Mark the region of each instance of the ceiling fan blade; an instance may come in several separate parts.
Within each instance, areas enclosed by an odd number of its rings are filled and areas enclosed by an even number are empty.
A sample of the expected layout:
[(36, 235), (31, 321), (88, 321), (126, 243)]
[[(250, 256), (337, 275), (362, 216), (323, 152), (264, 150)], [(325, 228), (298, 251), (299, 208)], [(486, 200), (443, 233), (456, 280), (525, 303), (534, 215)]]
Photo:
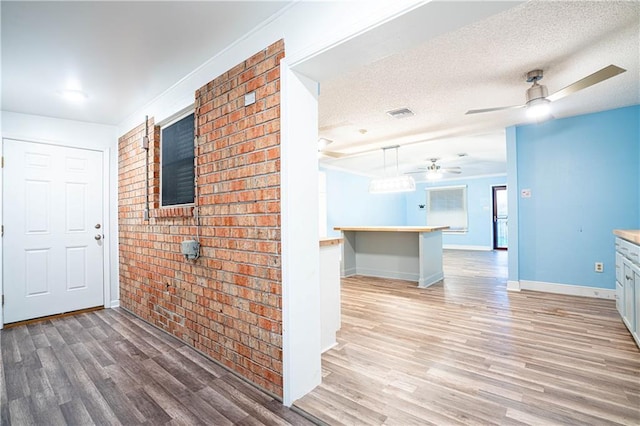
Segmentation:
[(423, 170), (421, 171), (412, 171), (406, 172), (403, 174), (424, 174), (427, 172)]
[(578, 91), (586, 88), (601, 82), (622, 73), (627, 70), (614, 65), (610, 65), (582, 79), (577, 81), (547, 97), (548, 100), (552, 102), (563, 98)]
[(470, 110), (465, 113), (465, 115), (490, 112), (502, 110), (505, 110), (522, 108), (526, 105), (519, 105), (517, 106), (498, 107), (492, 108), (480, 109)]
[(443, 169), (441, 170), (445, 173), (454, 174), (461, 174), (461, 170), (447, 169)]
[(338, 152), (321, 150), (317, 152), (321, 155), (332, 158), (342, 158), (348, 156), (348, 154), (346, 154)]

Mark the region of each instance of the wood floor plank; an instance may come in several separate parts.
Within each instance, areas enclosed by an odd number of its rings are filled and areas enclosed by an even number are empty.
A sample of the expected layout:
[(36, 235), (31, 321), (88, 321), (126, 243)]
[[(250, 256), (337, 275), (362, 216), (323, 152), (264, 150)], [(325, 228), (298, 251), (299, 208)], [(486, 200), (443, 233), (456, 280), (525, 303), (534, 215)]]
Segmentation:
[(25, 373), (29, 390), (29, 395), (42, 394), (51, 397), (55, 395), (55, 392), (49, 381), (44, 368), (29, 368), (25, 369)]
[(38, 322), (36, 323), (32, 323), (27, 325), (27, 329), (31, 338), (36, 349), (51, 346), (44, 332), (44, 326), (42, 322)]
[(20, 354), (19, 348), (15, 336), (15, 332), (10, 330), (6, 329), (2, 331), (2, 347), (1, 349), (3, 365), (7, 366), (7, 367), (18, 363), (22, 361)]
[(338, 334), (338, 345), (323, 354), (323, 384), (294, 404), (331, 424), (357, 424), (361, 407), (378, 413), (383, 417), (361, 419), (361, 423), (392, 424), (411, 424), (414, 419), (435, 424), (475, 424), (526, 425), (571, 424), (593, 425), (608, 424), (640, 424), (640, 352), (622, 323), (615, 307), (615, 301), (544, 293), (506, 291), (508, 252), (472, 252), (444, 250), (445, 281), (425, 289), (417, 288), (416, 283), (358, 276), (342, 279), (342, 327)]
[(0, 425), (9, 424), (9, 416), (7, 391), (5, 373), (5, 368), (3, 360), (4, 359), (3, 352), (4, 352), (3, 339), (4, 339), (6, 343), (6, 339), (2, 333), (0, 333)]
[(234, 424), (239, 423), (247, 417), (250, 417), (248, 413), (232, 401), (224, 396), (215, 389), (209, 386), (199, 390), (196, 394), (204, 400), (209, 401), (209, 403)]
[(33, 414), (35, 422), (39, 425), (60, 426), (66, 425), (66, 421), (61, 410), (56, 397), (55, 394), (43, 393), (32, 393), (30, 397), (33, 409)]
[(44, 369), (49, 382), (51, 386), (55, 391), (58, 399), (58, 403), (61, 404), (70, 401), (73, 397), (73, 387), (68, 378), (52, 347), (45, 347), (37, 350), (38, 355)]
[(30, 394), (26, 372), (26, 370), (19, 363), (18, 365), (14, 364), (11, 368), (7, 368), (3, 378), (6, 385), (6, 397), (8, 401), (11, 401), (28, 397)]
[(118, 388), (112, 379), (108, 377), (108, 379), (97, 382), (96, 387), (115, 415), (122, 424), (138, 424), (144, 422), (145, 420), (142, 414), (129, 401), (124, 389)]
[(204, 422), (195, 414), (190, 411), (185, 405), (157, 383), (152, 383), (145, 386), (146, 393), (172, 418), (172, 424), (204, 424)]
[(68, 425), (88, 425), (93, 423), (92, 419), (80, 398), (75, 398), (70, 401), (60, 405), (60, 408), (65, 420)]
[[(280, 402), (275, 400), (272, 400), (264, 404), (265, 408), (272, 412), (286, 421), (295, 426), (313, 426), (315, 423), (293, 412), (289, 409), (283, 406)], [(324, 424), (319, 426), (325, 426)]]
[(263, 423), (269, 425), (286, 425), (289, 423), (277, 415), (263, 406), (271, 399), (265, 394), (257, 392), (249, 385), (232, 375), (227, 375), (215, 380), (217, 390), (235, 404), (239, 406), (251, 416)]
[(136, 389), (127, 393), (127, 396), (136, 408), (144, 417), (148, 423), (152, 425), (161, 424), (165, 424), (171, 420), (171, 416), (152, 398), (146, 393), (145, 389), (141, 388), (140, 389)]
[(286, 425), (311, 425), (306, 418), (282, 406), (281, 402), (241, 380), (226, 369), (164, 332), (119, 309), (97, 311), (20, 325), (0, 331), (0, 425), (7, 425), (152, 425), (231, 425), (235, 424)]
[(17, 425), (37, 425), (36, 421), (33, 415), (34, 410), (32, 407), (31, 402), (29, 397), (24, 397), (9, 401), (8, 408), (9, 413), (10, 421)]

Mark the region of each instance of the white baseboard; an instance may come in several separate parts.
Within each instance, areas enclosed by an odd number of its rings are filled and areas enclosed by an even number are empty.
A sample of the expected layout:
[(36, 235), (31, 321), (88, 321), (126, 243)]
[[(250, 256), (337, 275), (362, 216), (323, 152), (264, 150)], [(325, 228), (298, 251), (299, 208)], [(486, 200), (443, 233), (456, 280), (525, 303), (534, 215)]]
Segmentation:
[(509, 281), (511, 280), (507, 281), (507, 291), (519, 291), (521, 290), (520, 283), (519, 281)]
[(334, 348), (339, 344), (337, 343), (339, 342), (335, 341), (333, 343), (329, 345), (325, 348), (321, 350), (321, 353), (323, 353), (330, 350)]
[(493, 250), (490, 246), (486, 246), (464, 245), (458, 245), (445, 244), (442, 249), (459, 250), (484, 251), (491, 251)]
[(615, 299), (615, 289), (606, 289), (593, 287), (589, 287), (565, 284), (522, 280), (519, 281), (519, 286), (521, 290), (527, 290), (552, 293), (587, 297), (607, 299)]
[(111, 301), (110, 308), (118, 308), (120, 306), (119, 302), (119, 298), (118, 300), (115, 300)]
[(409, 281), (418, 281), (420, 277), (418, 272), (414, 273), (394, 270), (381, 269), (377, 269), (366, 267), (356, 267), (355, 275), (358, 275), (394, 279)]

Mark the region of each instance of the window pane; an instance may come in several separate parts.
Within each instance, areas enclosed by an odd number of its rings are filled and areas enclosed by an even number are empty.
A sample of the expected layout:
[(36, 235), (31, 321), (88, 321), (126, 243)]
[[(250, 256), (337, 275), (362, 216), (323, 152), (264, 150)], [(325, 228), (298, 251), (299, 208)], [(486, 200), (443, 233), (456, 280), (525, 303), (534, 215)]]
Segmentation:
[(467, 230), (467, 222), (466, 187), (447, 187), (445, 188), (437, 188), (427, 189), (427, 226), (449, 226), (451, 230)]
[(162, 129), (161, 139), (162, 151), (162, 205), (164, 206), (193, 203), (195, 194), (194, 181), (195, 176), (194, 169), (194, 114), (190, 114), (177, 122)]

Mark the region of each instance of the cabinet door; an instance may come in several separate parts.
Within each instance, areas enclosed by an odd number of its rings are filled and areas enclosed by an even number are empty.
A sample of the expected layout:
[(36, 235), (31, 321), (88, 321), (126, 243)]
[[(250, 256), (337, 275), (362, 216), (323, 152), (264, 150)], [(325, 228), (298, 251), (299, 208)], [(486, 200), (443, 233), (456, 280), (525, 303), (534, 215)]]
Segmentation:
[(624, 258), (620, 252), (616, 252), (615, 255), (615, 264), (616, 280), (621, 283), (624, 281), (624, 269), (623, 260)]
[(616, 308), (619, 313), (621, 317), (624, 317), (624, 288), (620, 281), (616, 280), (616, 291), (615, 295), (616, 303)]
[(631, 263), (625, 260), (624, 265), (624, 314), (623, 318), (632, 335), (636, 330), (635, 309), (635, 274)]

